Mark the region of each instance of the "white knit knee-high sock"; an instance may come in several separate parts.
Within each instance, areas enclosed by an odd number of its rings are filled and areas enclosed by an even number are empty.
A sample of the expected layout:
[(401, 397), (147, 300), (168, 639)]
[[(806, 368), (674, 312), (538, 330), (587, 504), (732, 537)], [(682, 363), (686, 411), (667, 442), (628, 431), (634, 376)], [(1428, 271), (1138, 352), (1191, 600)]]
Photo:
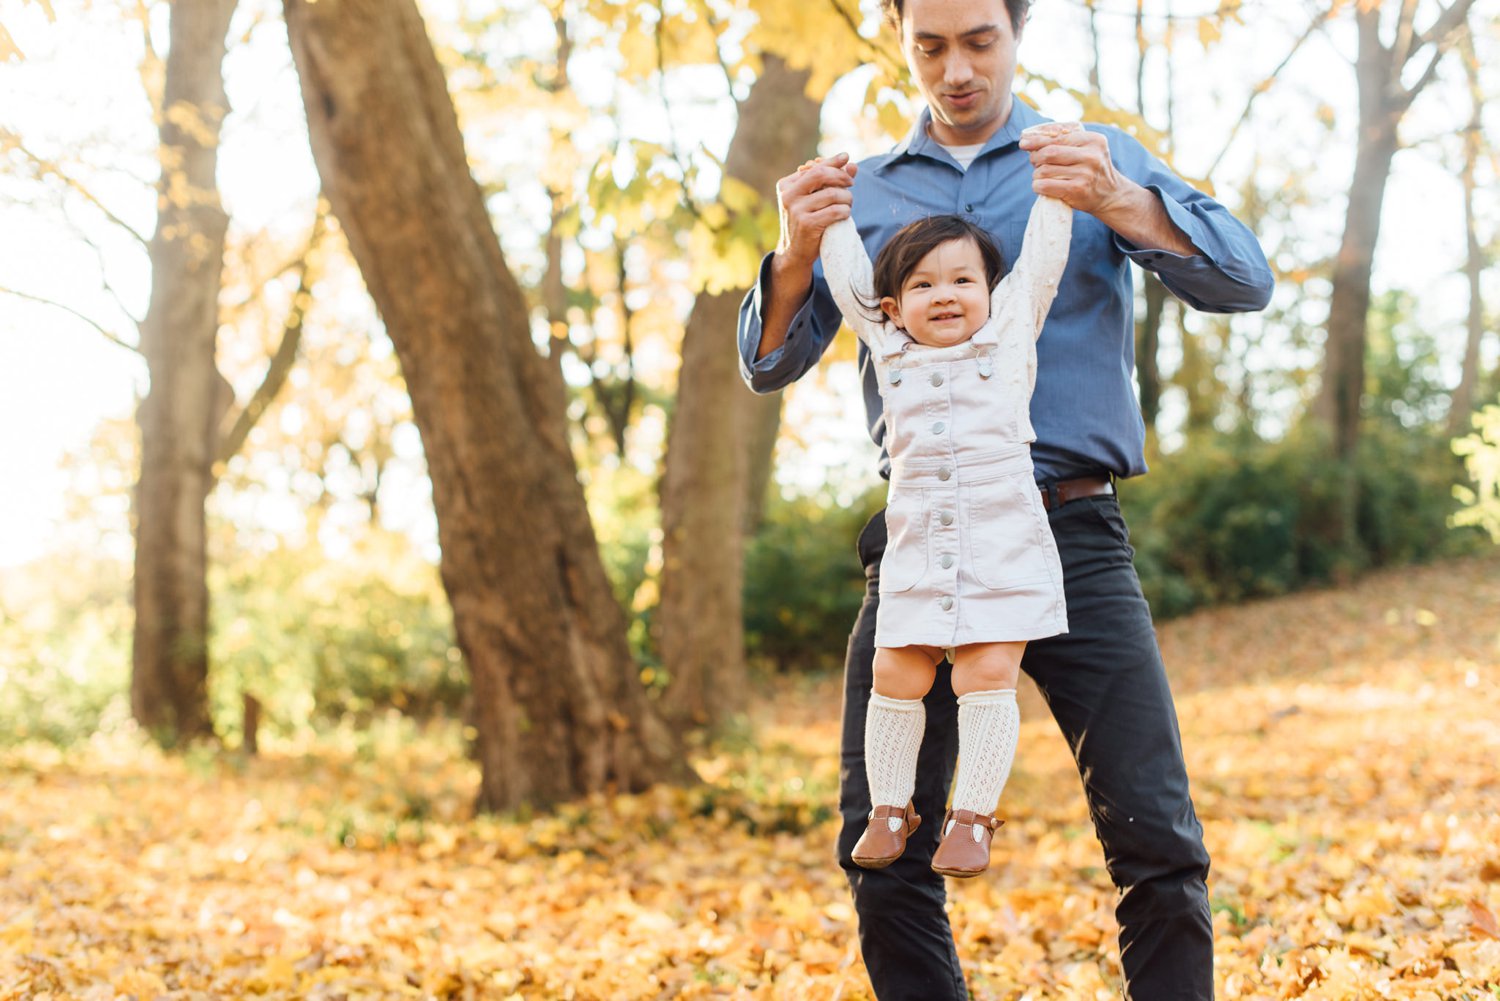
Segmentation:
[(1019, 715), (1014, 689), (969, 692), (958, 698), (959, 760), (951, 809), (963, 809), (986, 815), (993, 813), (1010, 772), (1018, 739)]
[(925, 728), (925, 707), (922, 699), (906, 700), (891, 698), (872, 691), (868, 704), (865, 734), (865, 762), (873, 806), (905, 807), (913, 795), (918, 754)]

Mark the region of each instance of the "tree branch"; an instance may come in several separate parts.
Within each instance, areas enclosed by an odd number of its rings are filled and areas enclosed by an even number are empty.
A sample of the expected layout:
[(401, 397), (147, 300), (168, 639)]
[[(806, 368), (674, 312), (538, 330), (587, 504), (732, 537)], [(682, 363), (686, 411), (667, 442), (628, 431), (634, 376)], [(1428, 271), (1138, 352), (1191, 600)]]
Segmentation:
[(130, 235), (145, 249), (149, 249), (149, 240), (109, 209), (80, 182), (67, 173), (57, 164), (31, 151), (17, 134), (7, 129), (0, 129), (0, 140), (17, 151), (31, 163), (40, 176), (52, 176), (62, 182), (64, 186), (78, 195), (101, 212), (107, 219)]
[[(1398, 100), (1398, 105), (1403, 111), (1411, 105), (1419, 94), (1435, 76), (1438, 65), (1465, 22), (1467, 14), (1474, 0), (1456, 0), (1418, 40), (1418, 47), (1433, 45), (1434, 49), (1430, 60), (1422, 75), (1411, 87), (1406, 89)], [(1405, 64), (1397, 63), (1398, 67)]]
[(307, 312), (311, 302), (312, 270), (310, 258), (325, 232), (327, 216), (326, 203), (320, 200), (307, 246), (299, 265), (299, 282), (283, 327), (282, 338), (268, 365), (264, 378), (250, 399), (229, 424), (229, 428), (222, 436), (214, 463), (215, 477), (240, 450), (256, 423), (274, 400), (288, 377), (298, 354)]
[(1240, 129), (1248, 120), (1255, 101), (1262, 93), (1266, 92), (1300, 49), (1315, 32), (1325, 25), (1333, 11), (1329, 9), (1320, 11), (1309, 24), (1275, 68), (1254, 87), (1248, 97), (1239, 117), (1232, 128), (1222, 148), (1203, 176), (1211, 177), (1231, 147)]
[(64, 310), (91, 326), (108, 340), (118, 346), (136, 354), (140, 354), (139, 348), (125, 341), (88, 316), (65, 304), (46, 298), (6, 287), (0, 286), (0, 293), (7, 294)]
[(1459, 29), (1467, 17), (1468, 12), (1474, 0), (1456, 0), (1453, 4), (1444, 10), (1427, 30), (1418, 35), (1412, 50), (1412, 54), (1428, 44), (1435, 44), (1444, 49), (1450, 41), (1452, 33)]

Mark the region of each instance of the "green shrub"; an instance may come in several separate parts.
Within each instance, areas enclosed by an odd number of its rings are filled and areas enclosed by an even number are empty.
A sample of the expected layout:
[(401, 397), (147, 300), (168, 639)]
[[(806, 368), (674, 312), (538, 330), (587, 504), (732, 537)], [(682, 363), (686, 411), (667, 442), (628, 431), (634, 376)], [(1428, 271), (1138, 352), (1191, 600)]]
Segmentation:
[(263, 704), (265, 728), (284, 734), (349, 717), (364, 719), (391, 708), (413, 716), (456, 715), (469, 686), (454, 639), (450, 611), (435, 568), (424, 561), (404, 536), (373, 532), (342, 559), (329, 559), (318, 546), (242, 556), (212, 572), (211, 695), (218, 732), (235, 735), (240, 727), (242, 694), (250, 692)]
[(834, 670), (842, 665), (849, 635), (863, 597), (864, 581), (855, 546), (858, 533), (874, 512), (883, 506), (886, 488), (883, 483), (846, 508), (807, 498), (790, 501), (778, 499), (769, 505), (763, 525), (746, 551), (744, 606), (746, 648), (751, 659), (781, 670)]
[(1448, 523), (1455, 507), (1450, 486), (1461, 472), (1445, 438), (1433, 431), (1370, 423), (1352, 464), (1334, 463), (1316, 435), (1304, 430), (1272, 443), (1249, 436), (1194, 441), (1180, 451), (1156, 460), (1149, 476), (1122, 485), (1122, 502), (1131, 528), (1143, 587), (1158, 617), (1168, 617), (1201, 606), (1288, 593), (1307, 586), (1345, 579), (1366, 568), (1396, 565), (1473, 551), (1481, 540), (1476, 533), (1450, 530)]
[(74, 552), (65, 559), (42, 561), (6, 571), (0, 587), (0, 745), (38, 741), (66, 747), (102, 729), (129, 724), (129, 664), (131, 637), (130, 565)]

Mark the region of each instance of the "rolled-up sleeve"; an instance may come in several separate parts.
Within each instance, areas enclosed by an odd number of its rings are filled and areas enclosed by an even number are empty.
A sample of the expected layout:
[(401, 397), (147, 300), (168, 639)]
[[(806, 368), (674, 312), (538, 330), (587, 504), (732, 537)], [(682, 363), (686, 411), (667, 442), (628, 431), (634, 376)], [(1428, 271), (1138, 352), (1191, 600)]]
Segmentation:
[(761, 343), (763, 301), (770, 291), (772, 255), (768, 254), (762, 261), (757, 281), (742, 301), (738, 322), (738, 342), (742, 377), (754, 392), (764, 394), (780, 390), (798, 379), (815, 366), (837, 333), (841, 319), (823, 278), (821, 264), (814, 265), (812, 290), (808, 300), (794, 316), (784, 343), (761, 358), (756, 358)]
[(1155, 273), (1172, 293), (1197, 310), (1220, 313), (1257, 311), (1268, 305), (1274, 285), (1274, 278), (1263, 251), (1253, 233), (1216, 200), (1187, 184), (1131, 137), (1111, 129), (1111, 147), (1117, 169), (1158, 196), (1170, 219), (1192, 242), (1201, 253), (1186, 256), (1159, 249), (1141, 248), (1116, 235), (1115, 246), (1136, 264)]

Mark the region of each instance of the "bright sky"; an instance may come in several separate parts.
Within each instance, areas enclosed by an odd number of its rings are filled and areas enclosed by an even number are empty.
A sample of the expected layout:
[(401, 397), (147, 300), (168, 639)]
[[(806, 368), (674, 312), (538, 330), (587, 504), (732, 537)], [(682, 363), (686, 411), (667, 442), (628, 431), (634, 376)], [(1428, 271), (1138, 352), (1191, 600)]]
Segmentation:
[[(42, 555), (55, 529), (63, 494), (59, 457), (86, 442), (101, 419), (128, 415), (145, 383), (144, 363), (65, 311), (0, 293), (0, 567)], [(152, 175), (154, 134), (137, 75), (140, 41), (103, 4), (64, 0), (52, 25), (35, 2), (0, 0), (0, 17), (28, 57), (24, 63), (0, 66), (0, 128), (18, 133), (40, 155), (66, 155), (72, 145), (111, 152), (84, 172), (91, 188), (142, 235), (152, 227), (150, 192), (139, 181)], [(223, 197), (238, 226), (297, 232), (317, 184), (300, 121), (300, 98), (274, 5), (245, 0), (230, 35), (238, 39), (225, 68), (233, 108), (219, 165)], [(0, 286), (67, 303), (133, 342), (133, 322), (100, 287), (101, 265), (131, 315), (143, 316), (150, 286), (143, 252), (85, 208), (65, 217), (52, 199), (36, 199), (37, 186), (0, 172)], [(1272, 131), (1261, 125), (1232, 149), (1220, 177), (1242, 176), (1251, 154), (1261, 155), (1263, 175), (1314, 170), (1327, 204), (1302, 211), (1295, 222), (1317, 253), (1332, 253), (1341, 221), (1342, 191), (1352, 166), (1353, 73), (1334, 51), (1352, 49), (1345, 31), (1315, 41), (1258, 110), (1260, 120), (1283, 123)], [(1460, 278), (1462, 221), (1456, 172), (1431, 141), (1422, 153), (1402, 154), (1388, 192), (1376, 283), (1410, 288), (1422, 302), (1425, 319), (1453, 345), (1467, 301)], [(1234, 43), (1216, 48), (1211, 69), (1191, 60), (1196, 45), (1179, 40), (1178, 166), (1189, 173), (1206, 169), (1238, 112), (1246, 82), (1270, 70), (1305, 23), (1304, 4), (1278, 1), (1258, 5)], [(827, 390), (794, 393), (787, 416), (801, 442), (777, 474), (789, 488), (807, 490), (831, 474), (855, 484), (873, 473), (851, 370), (830, 371)], [(1076, 86), (1083, 86), (1088, 50), (1082, 6), (1072, 0), (1039, 0), (1022, 47), (1023, 64)], [(1134, 9), (1127, 0), (1101, 0), (1106, 92), (1125, 104), (1133, 98), (1133, 43), (1129, 18), (1107, 12)], [(852, 109), (825, 115), (826, 151), (874, 152), (850, 105), (865, 84), (856, 78), (839, 87), (832, 106)], [(675, 128), (722, 156), (734, 122), (717, 108), (684, 104), (676, 108)], [(1427, 100), (1406, 131), (1407, 139), (1425, 139), (1457, 124), (1466, 109)], [(1315, 124), (1309, 110), (1324, 102), (1338, 115), (1337, 142)], [(1036, 92), (1045, 114), (1075, 117), (1067, 97)], [(642, 131), (666, 134), (657, 108), (637, 108)], [(427, 505), (422, 482), (407, 485), (406, 508)], [(1175, 0), (1174, 8), (1194, 13), (1217, 6), (1210, 0)], [(98, 243), (97, 251), (78, 236), (80, 228)]]

